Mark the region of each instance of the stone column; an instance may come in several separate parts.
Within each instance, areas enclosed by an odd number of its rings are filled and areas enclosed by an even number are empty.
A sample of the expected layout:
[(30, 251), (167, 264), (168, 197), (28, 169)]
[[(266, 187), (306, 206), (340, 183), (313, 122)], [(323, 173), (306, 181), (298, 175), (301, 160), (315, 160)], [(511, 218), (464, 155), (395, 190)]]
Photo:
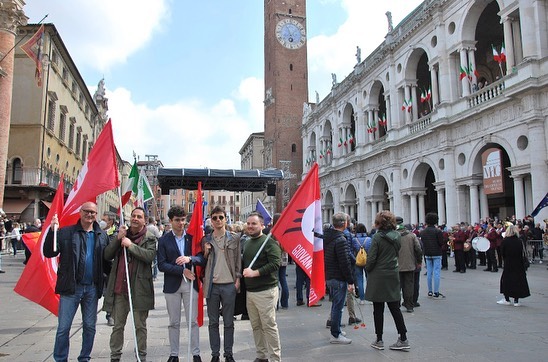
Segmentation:
[(512, 74), (512, 69), (515, 64), (514, 53), (514, 45), (512, 27), (512, 21), (513, 19), (509, 17), (505, 17), (502, 21), (503, 25), (504, 40), (506, 59), (506, 74)]
[(419, 223), (423, 223), (424, 225), (425, 219), (425, 194), (426, 193), (422, 192), (418, 194), (418, 206), (419, 210), (418, 217)]
[(363, 220), (363, 222), (366, 226), (368, 231), (369, 230), (371, 229), (370, 219), (371, 221), (371, 211), (372, 205), (371, 201), (367, 200), (365, 202), (365, 216)]
[[(464, 97), (470, 95), (470, 86), (469, 81), (467, 77), (465, 77), (461, 80), (462, 92), (462, 96)], [(467, 50), (463, 48), (463, 49), (460, 50), (460, 66), (464, 69), (468, 69), (469, 65), (468, 64), (467, 54)], [(460, 78), (460, 73), (461, 71), (459, 68), (459, 76)]]
[(368, 229), (374, 224), (375, 219), (376, 215), (378, 212), (377, 206), (377, 202), (375, 200), (371, 200), (371, 213), (370, 226)]
[[(27, 25), (27, 19), (23, 11), (24, 2), (19, 0), (5, 0), (0, 3), (0, 59), (4, 58), (0, 64), (0, 164), (0, 208), (3, 208), (4, 190), (6, 178), (6, 174), (11, 116), (13, 82), (14, 56), (15, 51), (13, 49), (18, 26)], [(35, 208), (39, 207), (38, 203)], [(34, 78), (31, 82), (34, 83)]]
[(410, 198), (410, 215), (411, 219), (410, 220), (412, 224), (417, 224), (417, 226), (419, 222), (418, 217), (417, 200), (417, 196), (414, 192), (409, 194)]
[(392, 128), (393, 128), (392, 111), (391, 107), (390, 96), (386, 94), (385, 99), (386, 103), (386, 107), (387, 131)]
[(477, 84), (478, 81), (476, 75), (475, 76), (475, 71), (477, 71), (475, 60), (475, 48), (470, 48), (468, 51), (468, 59), (472, 69), (471, 70), (472, 84)]
[(517, 219), (523, 219), (526, 215), (525, 205), (524, 188), (524, 184), (523, 175), (517, 175), (513, 176), (515, 204), (515, 215)]
[(436, 108), (434, 107), (439, 103), (438, 82), (438, 77), (437, 72), (435, 64), (434, 66), (432, 66), (430, 70), (431, 76), (431, 82), (432, 102), (432, 108)]
[(480, 205), (479, 198), (478, 185), (476, 184), (471, 184), (470, 186), (469, 184), (470, 192), (470, 224), (474, 225), (473, 224), (479, 221), (481, 217), (479, 213), (480, 213)]
[[(370, 109), (366, 112), (368, 112), (368, 125), (372, 125), (373, 121), (374, 114), (372, 109)], [(369, 142), (373, 142), (374, 138), (374, 134), (372, 133), (368, 133), (368, 136)]]
[(480, 200), (480, 207), (481, 213), (480, 218), (485, 219), (489, 217), (489, 212), (488, 199), (486, 193), (485, 195), (483, 184), (480, 184), (479, 188), (480, 188), (479, 192)]
[(446, 212), (447, 217), (446, 222), (447, 225), (455, 225), (457, 222), (458, 213), (457, 215), (457, 205), (455, 181), (454, 160), (454, 153), (452, 149), (449, 149), (444, 152), (444, 159), (445, 167), (444, 172), (445, 190)]
[(403, 205), (401, 191), (400, 192), (401, 186), (401, 181), (400, 174), (401, 174), (399, 165), (393, 168), (392, 173), (392, 187), (393, 209), (395, 214), (403, 216)]
[(418, 120), (418, 109), (417, 90), (417, 86), (418, 85), (414, 84), (411, 86), (412, 102), (412, 121), (414, 121)]
[(379, 139), (380, 133), (380, 126), (378, 122), (379, 117), (378, 114), (378, 109), (373, 109), (373, 121), (375, 122), (377, 129), (374, 133), (374, 139)]
[(355, 131), (356, 133), (354, 136), (356, 140), (356, 146), (365, 144), (366, 142), (366, 138), (367, 132), (365, 122), (365, 118), (362, 114), (360, 117), (360, 112), (354, 112), (354, 117), (356, 121), (357, 126)]
[[(406, 85), (404, 87), (404, 101), (407, 102), (410, 100), (411, 96), (410, 87)], [(411, 123), (411, 113), (406, 110), (408, 109), (404, 110), (405, 118), (405, 124), (407, 124)], [(406, 105), (408, 104), (403, 104)]]
[(365, 187), (366, 183), (364, 178), (358, 180), (358, 188), (357, 193), (358, 203), (358, 220), (361, 222), (365, 222), (363, 221), (367, 220), (366, 215), (366, 210), (365, 191)]
[[(530, 160), (530, 170), (532, 185), (532, 193), (533, 207), (536, 207), (546, 194), (547, 190), (546, 187), (548, 178), (548, 174), (545, 157), (547, 151), (544, 136), (546, 133), (545, 127), (547, 116), (545, 120), (539, 119), (528, 123), (529, 131), (528, 129)], [(548, 208), (543, 208), (535, 218), (535, 220), (543, 220), (548, 218)]]
[(446, 224), (445, 200), (445, 189), (443, 188), (438, 188), (436, 189), (437, 193), (437, 206), (438, 210), (439, 224)]

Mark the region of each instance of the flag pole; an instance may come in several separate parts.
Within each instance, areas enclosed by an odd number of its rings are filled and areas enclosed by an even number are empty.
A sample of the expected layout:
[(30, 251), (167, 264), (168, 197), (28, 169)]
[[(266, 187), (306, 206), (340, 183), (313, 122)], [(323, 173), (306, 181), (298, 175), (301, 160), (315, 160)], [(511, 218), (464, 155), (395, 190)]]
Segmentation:
[[(12, 48), (8, 50), (0, 60), (0, 63), (7, 57), (9, 53), (15, 49), (19, 43), (25, 39), (25, 37), (22, 37)], [(50, 14), (46, 14), (36, 25), (40, 25), (45, 19)]]
[[(130, 280), (128, 264), (127, 253), (127, 248), (124, 247), (123, 251), (126, 276), (129, 303), (131, 319), (132, 323), (132, 329), (134, 341), (134, 348), (136, 356), (138, 362), (142, 362), (141, 361), (138, 351), (135, 322), (134, 318), (133, 309)], [(118, 192), (120, 207), (120, 227), (126, 227), (124, 224), (123, 210), (121, 194), (121, 186), (118, 186)]]
[(267, 237), (259, 249), (248, 267), (250, 270), (256, 261), (260, 253), (261, 253), (272, 234), (273, 233), (269, 233), (267, 236)]
[[(193, 298), (194, 290), (193, 286), (193, 282), (194, 281), (190, 280), (190, 300), (188, 314), (189, 315), (188, 322), (188, 338), (187, 357), (187, 361), (191, 361), (192, 357), (191, 353), (192, 339), (192, 335), (191, 331), (193, 320), (193, 307), (194, 303)], [(193, 265), (191, 270), (194, 274), (194, 267)], [(185, 268), (184, 266), (183, 264), (183, 268)]]
[[(56, 224), (53, 224), (53, 252), (57, 252), (57, 246), (58, 227), (59, 223), (58, 225), (59, 220)], [(53, 215), (57, 218), (57, 214)]]

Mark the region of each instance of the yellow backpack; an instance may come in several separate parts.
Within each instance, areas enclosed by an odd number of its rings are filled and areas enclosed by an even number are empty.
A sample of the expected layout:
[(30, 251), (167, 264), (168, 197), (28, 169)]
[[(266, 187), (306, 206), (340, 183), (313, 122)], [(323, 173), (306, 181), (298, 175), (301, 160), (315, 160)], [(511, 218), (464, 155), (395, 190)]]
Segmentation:
[(362, 245), (356, 256), (356, 266), (360, 267), (364, 267), (366, 265), (367, 259), (367, 253)]

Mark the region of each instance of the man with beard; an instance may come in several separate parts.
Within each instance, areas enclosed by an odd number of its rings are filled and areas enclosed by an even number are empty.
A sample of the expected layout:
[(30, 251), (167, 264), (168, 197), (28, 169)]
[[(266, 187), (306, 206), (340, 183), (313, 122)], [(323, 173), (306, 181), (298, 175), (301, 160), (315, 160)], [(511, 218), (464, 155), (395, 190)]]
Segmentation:
[[(118, 233), (105, 249), (105, 259), (113, 261), (105, 296), (104, 309), (112, 314), (114, 325), (110, 338), (111, 361), (120, 361), (124, 342), (124, 329), (130, 309), (127, 279), (129, 279), (133, 309), (133, 319), (135, 323), (135, 327), (139, 357), (142, 362), (146, 361), (147, 349), (147, 330), (146, 321), (150, 310), (154, 308), (154, 291), (152, 277), (152, 264), (156, 255), (156, 237), (146, 229), (146, 213), (143, 208), (138, 207), (132, 210), (129, 229), (126, 225), (121, 226)], [(127, 268), (129, 277), (126, 273), (125, 258), (124, 254), (127, 255)]]
[[(276, 240), (270, 238), (259, 253), (261, 247), (267, 238), (267, 235), (263, 234), (264, 224), (263, 216), (257, 212), (252, 212), (247, 219), (247, 231), (249, 238), (244, 245), (243, 258), (243, 273), (247, 290), (247, 308), (255, 343), (257, 357), (254, 362), (281, 361), (281, 346), (278, 328), (276, 320), (276, 308), (278, 300), (278, 273), (281, 257), (281, 249)], [(254, 264), (250, 267), (251, 261), (259, 254)]]

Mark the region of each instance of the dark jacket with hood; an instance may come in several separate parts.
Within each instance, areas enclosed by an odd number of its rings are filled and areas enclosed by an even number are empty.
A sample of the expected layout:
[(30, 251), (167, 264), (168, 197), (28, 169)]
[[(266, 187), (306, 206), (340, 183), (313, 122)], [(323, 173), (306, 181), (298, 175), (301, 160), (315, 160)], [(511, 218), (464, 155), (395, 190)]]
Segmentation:
[(324, 234), (324, 241), (323, 245), (324, 249), (324, 260), (326, 280), (334, 279), (347, 282), (349, 284), (354, 284), (353, 274), (354, 266), (350, 261), (349, 248), (347, 240), (343, 232), (335, 229), (329, 229)]
[[(59, 255), (59, 264), (57, 272), (57, 280), (55, 289), (55, 293), (62, 295), (71, 295), (75, 293), (76, 284), (80, 282), (84, 277), (85, 263), (87, 246), (87, 233), (82, 227), (79, 219), (76, 224), (64, 227), (59, 229), (57, 239), (58, 246), (57, 251), (53, 251), (53, 228), (50, 228), (48, 233), (44, 242), (43, 251), (45, 257), (51, 258)], [(105, 247), (109, 244), (109, 239), (105, 231), (102, 230), (97, 222), (93, 222), (93, 232), (95, 235), (95, 243), (93, 259), (94, 266), (93, 271), (93, 281), (95, 285), (98, 299), (102, 296), (104, 281), (103, 267), (104, 261), (103, 256)]]
[(398, 255), (401, 247), (400, 238), (400, 233), (394, 230), (389, 231), (379, 231), (373, 236), (371, 246), (368, 253), (367, 262), (365, 268), (367, 272), (367, 282), (365, 294), (365, 299), (374, 302), (389, 302), (401, 300), (399, 273)]

